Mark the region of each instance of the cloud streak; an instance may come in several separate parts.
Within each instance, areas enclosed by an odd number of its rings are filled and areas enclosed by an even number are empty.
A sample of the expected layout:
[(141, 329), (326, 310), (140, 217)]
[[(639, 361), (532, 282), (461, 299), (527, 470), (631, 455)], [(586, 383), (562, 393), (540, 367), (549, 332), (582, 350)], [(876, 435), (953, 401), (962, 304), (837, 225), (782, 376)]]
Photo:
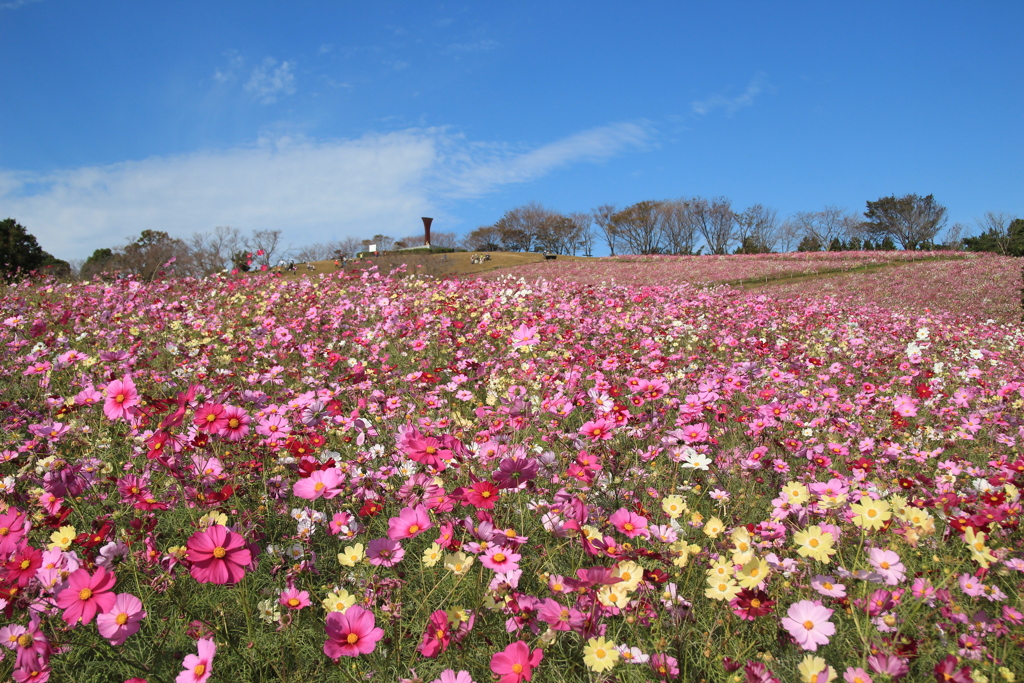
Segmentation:
[(767, 84), (764, 73), (759, 73), (753, 79), (742, 94), (731, 98), (721, 94), (715, 94), (703, 100), (691, 102), (691, 111), (696, 115), (702, 116), (722, 108), (729, 117), (741, 109), (753, 106), (755, 98), (771, 86)]
[(295, 245), (378, 232), (401, 234), (415, 228), (415, 219), (422, 215), (444, 216), (460, 199), (482, 196), (512, 184), (532, 181), (572, 164), (600, 162), (647, 145), (653, 134), (645, 123), (619, 123), (584, 131), (533, 149), (513, 149), (504, 145), (471, 142), (442, 128), (414, 129), (384, 134), (369, 134), (357, 139), (321, 141), (286, 137), (262, 140), (252, 146), (69, 169), (47, 174), (0, 170), (0, 208), (29, 228), (46, 250), (64, 259), (86, 258), (95, 248), (119, 245), (145, 229), (162, 230), (181, 237), (225, 224), (243, 229), (281, 229)]

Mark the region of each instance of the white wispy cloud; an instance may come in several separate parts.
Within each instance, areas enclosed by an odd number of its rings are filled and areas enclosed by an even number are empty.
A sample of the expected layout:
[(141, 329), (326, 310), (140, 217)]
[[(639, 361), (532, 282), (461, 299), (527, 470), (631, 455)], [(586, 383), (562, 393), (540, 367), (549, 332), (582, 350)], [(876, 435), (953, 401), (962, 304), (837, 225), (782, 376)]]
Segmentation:
[(705, 115), (717, 109), (724, 109), (727, 115), (732, 115), (741, 109), (752, 106), (756, 97), (771, 87), (767, 82), (764, 73), (758, 73), (748, 85), (744, 92), (738, 96), (731, 97), (721, 94), (715, 94), (703, 100), (691, 102), (691, 111), (697, 115)]
[(284, 61), (279, 64), (273, 57), (266, 57), (261, 64), (257, 66), (251, 71), (249, 79), (245, 86), (245, 90), (251, 93), (263, 104), (275, 103), (280, 96), (294, 94), (296, 90), (295, 77), (293, 71), (294, 64), (288, 61)]
[(17, 9), (21, 7), (41, 1), (42, 0), (13, 0), (0, 3), (0, 9), (9, 10)]
[(515, 151), (503, 145), (473, 143), (442, 128), (414, 129), (347, 140), (316, 140), (286, 137), (262, 140), (252, 146), (69, 169), (47, 174), (0, 170), (0, 205), (34, 234), (43, 248), (63, 259), (85, 258), (96, 248), (120, 245), (144, 229), (162, 230), (181, 237), (227, 224), (244, 230), (279, 229), (295, 245), (374, 233), (403, 234), (415, 229), (419, 215), (450, 216), (457, 200), (482, 195), (510, 184), (532, 181), (569, 164), (601, 161), (647, 144), (653, 135), (646, 124), (622, 123), (588, 130), (537, 148)]

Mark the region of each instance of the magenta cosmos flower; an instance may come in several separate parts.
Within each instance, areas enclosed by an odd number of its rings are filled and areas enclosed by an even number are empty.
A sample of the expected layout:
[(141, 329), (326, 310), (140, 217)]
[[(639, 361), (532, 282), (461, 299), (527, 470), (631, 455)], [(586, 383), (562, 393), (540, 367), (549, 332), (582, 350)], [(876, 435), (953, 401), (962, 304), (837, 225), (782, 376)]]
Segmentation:
[(327, 615), (325, 627), (328, 638), (323, 647), (324, 653), (332, 659), (338, 659), (343, 656), (356, 656), (373, 652), (377, 643), (384, 635), (384, 631), (375, 625), (375, 618), (372, 612), (365, 610), (356, 604), (347, 609), (345, 613), (333, 612)]
[(124, 643), (126, 639), (137, 632), (140, 628), (140, 623), (147, 615), (140, 600), (135, 596), (127, 593), (117, 594), (113, 607), (108, 611), (97, 616), (97, 627), (101, 636), (108, 639), (111, 645), (118, 646)]
[(414, 508), (406, 507), (401, 510), (398, 517), (390, 517), (389, 522), (388, 538), (395, 541), (413, 538), (433, 526), (430, 520), (427, 509), (424, 505), (420, 504)]
[(25, 534), (25, 514), (20, 510), (16, 508), (10, 508), (6, 513), (0, 514), (0, 557), (7, 558), (15, 551), (20, 544), (22, 538)]
[(818, 645), (826, 645), (829, 641), (829, 637), (835, 633), (835, 625), (828, 621), (829, 617), (833, 614), (833, 610), (827, 608), (814, 601), (802, 600), (790, 606), (787, 617), (782, 619), (782, 624), (804, 650), (817, 651)]
[(598, 420), (587, 422), (580, 428), (579, 433), (587, 437), (593, 442), (611, 439), (613, 435), (614, 423), (599, 417)]
[(297, 497), (312, 500), (322, 497), (331, 499), (340, 493), (339, 485), (341, 481), (341, 476), (337, 469), (331, 468), (326, 470), (316, 470), (308, 477), (300, 479), (294, 484), (293, 492)]
[(492, 671), (500, 677), (496, 683), (519, 683), (524, 680), (528, 681), (532, 680), (532, 671), (543, 660), (543, 653), (542, 649), (536, 649), (531, 653), (527, 644), (521, 640), (510, 644), (504, 651), (496, 653), (491, 658), (490, 667)]
[(187, 541), (187, 559), (192, 563), (190, 572), (198, 583), (233, 584), (240, 580), (245, 575), (245, 567), (252, 562), (251, 552), (245, 547), (245, 542), (243, 537), (221, 525), (213, 525), (208, 530), (196, 532)]
[(184, 670), (175, 678), (176, 683), (205, 683), (212, 673), (212, 661), (216, 652), (216, 645), (212, 639), (200, 639), (197, 644), (198, 655), (187, 655), (184, 659), (183, 664)]
[(223, 415), (225, 423), (218, 435), (230, 441), (237, 441), (242, 439), (248, 434), (251, 418), (244, 409), (229, 405), (224, 407), (224, 411)]
[(74, 626), (81, 620), (83, 624), (88, 624), (98, 612), (105, 612), (110, 610), (116, 602), (116, 596), (110, 592), (116, 581), (114, 574), (107, 571), (104, 567), (100, 567), (93, 576), (84, 569), (79, 569), (68, 576), (68, 586), (57, 597), (57, 606), (64, 610), (63, 617), (68, 624)]
[(127, 418), (130, 409), (140, 403), (140, 398), (136, 388), (130, 376), (126, 375), (120, 380), (115, 380), (108, 384), (105, 389), (106, 397), (104, 404), (104, 412), (108, 419), (113, 420)]

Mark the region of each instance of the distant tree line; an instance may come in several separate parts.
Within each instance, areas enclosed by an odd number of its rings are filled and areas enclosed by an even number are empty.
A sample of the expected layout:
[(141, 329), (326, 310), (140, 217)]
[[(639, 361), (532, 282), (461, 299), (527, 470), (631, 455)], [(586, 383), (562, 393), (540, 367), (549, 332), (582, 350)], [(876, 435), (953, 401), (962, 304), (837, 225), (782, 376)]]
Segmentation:
[(862, 216), (833, 205), (818, 211), (803, 211), (781, 220), (776, 210), (758, 203), (739, 211), (727, 197), (685, 197), (667, 200), (645, 200), (620, 209), (613, 205), (602, 205), (586, 213), (563, 214), (534, 203), (508, 210), (495, 224), (476, 228), (463, 239), (465, 247), (476, 250), (535, 251), (591, 255), (596, 242), (605, 244), (610, 254), (749, 254), (793, 251), (905, 250), (970, 249), (1012, 254), (1021, 243), (1021, 227), (1003, 214), (988, 214), (979, 223), (984, 232), (978, 238), (964, 238), (965, 225), (955, 224), (946, 229), (947, 209), (932, 197), (911, 194), (900, 197), (891, 196), (868, 202)]
[[(478, 227), (460, 239), (455, 233), (433, 232), (432, 247), (478, 251), (547, 252), (591, 256), (602, 242), (611, 254), (751, 254), (796, 251), (920, 250), (957, 249), (1024, 257), (1024, 219), (993, 211), (976, 220), (977, 235), (965, 236), (968, 227), (958, 222), (946, 228), (947, 209), (932, 197), (912, 194), (899, 197), (894, 195), (867, 202), (862, 215), (832, 205), (780, 219), (776, 210), (758, 203), (738, 211), (727, 197), (685, 197), (667, 200), (646, 200), (621, 208), (605, 204), (587, 212), (561, 213), (535, 202), (507, 210), (495, 224)], [(121, 246), (98, 248), (84, 261), (67, 263), (45, 252), (26, 228), (10, 217), (0, 223), (0, 278), (10, 281), (33, 271), (88, 278), (104, 273), (134, 274), (149, 281), (162, 275), (202, 277), (227, 270), (243, 271), (268, 269), (285, 259), (301, 262), (323, 261), (365, 252), (372, 243), (380, 252), (424, 246), (422, 233), (397, 239), (379, 233), (364, 239), (351, 237), (294, 248), (284, 245), (281, 230), (253, 230), (249, 235), (234, 227), (222, 226), (183, 239), (158, 230), (145, 230)]]

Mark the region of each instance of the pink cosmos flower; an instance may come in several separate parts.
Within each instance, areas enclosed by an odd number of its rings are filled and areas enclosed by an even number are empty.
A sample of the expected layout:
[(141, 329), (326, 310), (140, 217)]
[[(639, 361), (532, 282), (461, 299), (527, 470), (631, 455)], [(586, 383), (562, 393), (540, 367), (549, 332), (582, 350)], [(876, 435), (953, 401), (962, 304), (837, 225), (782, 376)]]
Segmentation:
[(513, 348), (519, 348), (538, 344), (540, 341), (538, 334), (538, 327), (530, 327), (523, 323), (512, 333), (511, 338)]
[(197, 409), (194, 417), (194, 421), (199, 430), (205, 432), (212, 434), (218, 434), (227, 424), (227, 417), (225, 413), (225, 406), (221, 404), (207, 402)]
[(118, 419), (125, 418), (130, 414), (130, 409), (139, 404), (141, 400), (138, 392), (130, 376), (126, 375), (120, 380), (115, 380), (108, 384), (105, 390), (106, 396), (104, 404), (104, 412), (107, 418), (113, 421)]
[(446, 469), (446, 461), (453, 457), (452, 451), (442, 441), (432, 437), (425, 436), (412, 426), (400, 427), (397, 446), (402, 450), (413, 460), (434, 468), (439, 471)]
[(13, 679), (18, 683), (45, 683), (49, 680), (51, 671), (47, 659), (33, 652), (26, 655), (24, 659), (17, 662), (17, 667), (11, 674)]
[(205, 638), (199, 640), (197, 644), (198, 655), (189, 654), (184, 658), (183, 665), (184, 669), (175, 679), (176, 683), (205, 683), (212, 674), (212, 661), (216, 652), (216, 645), (212, 639)]
[(399, 516), (389, 518), (388, 538), (395, 541), (413, 538), (432, 527), (427, 509), (424, 505), (420, 504), (414, 508), (406, 507), (400, 511)]
[(334, 468), (324, 470), (316, 470), (308, 477), (299, 479), (293, 486), (293, 492), (297, 497), (312, 500), (322, 497), (327, 498), (333, 498), (341, 492), (339, 486), (341, 482), (340, 472)]
[(550, 598), (545, 598), (538, 612), (538, 618), (543, 621), (555, 631), (569, 631), (582, 627), (584, 620), (584, 615), (574, 607), (567, 607)]
[(846, 585), (837, 582), (834, 577), (826, 575), (816, 575), (811, 582), (811, 586), (819, 593), (827, 597), (842, 598), (846, 596)]
[(300, 591), (293, 586), (289, 586), (280, 592), (279, 604), (289, 609), (298, 610), (305, 608), (311, 604), (308, 591)]
[(480, 560), (482, 565), (496, 572), (503, 573), (507, 573), (519, 569), (518, 560), (521, 559), (521, 555), (501, 546), (490, 546), (484, 553)]
[(245, 547), (245, 541), (242, 536), (218, 524), (193, 534), (186, 543), (188, 560), (192, 563), (190, 572), (198, 583), (233, 584), (240, 580), (245, 575), (245, 567), (252, 562), (251, 552)]
[(225, 423), (218, 434), (230, 441), (238, 441), (245, 437), (249, 431), (249, 425), (252, 419), (244, 409), (229, 405), (224, 407), (224, 411), (223, 415)]
[(140, 623), (147, 615), (140, 600), (135, 596), (127, 593), (117, 594), (113, 607), (108, 611), (97, 616), (97, 627), (101, 636), (108, 639), (111, 645), (118, 646), (124, 643), (127, 638), (135, 634), (140, 628)]
[(599, 417), (599, 420), (588, 421), (580, 428), (579, 433), (587, 437), (594, 442), (606, 440), (610, 440), (613, 436), (614, 423)]
[(356, 656), (373, 652), (377, 643), (384, 635), (383, 629), (376, 627), (374, 614), (354, 604), (343, 613), (333, 612), (327, 615), (325, 627), (328, 638), (323, 647), (324, 653), (329, 657), (336, 660), (343, 656)]
[(273, 414), (263, 418), (259, 423), (256, 429), (256, 433), (267, 437), (268, 441), (274, 442), (284, 440), (291, 431), (290, 423), (280, 414)]
[(91, 576), (86, 569), (79, 569), (70, 574), (67, 587), (57, 597), (57, 606), (64, 610), (63, 618), (69, 625), (74, 626), (81, 620), (83, 624), (88, 624), (98, 612), (105, 612), (110, 610), (116, 602), (116, 596), (110, 592), (116, 581), (114, 574), (101, 567)]
[(620, 532), (630, 538), (641, 536), (645, 538), (649, 537), (648, 520), (644, 517), (630, 511), (625, 508), (621, 508), (609, 517), (609, 522)]
[(445, 610), (436, 610), (430, 616), (420, 644), (417, 649), (424, 657), (433, 658), (444, 652), (448, 647), (452, 639), (451, 627)]
[(817, 646), (829, 643), (829, 637), (835, 633), (835, 625), (828, 620), (833, 611), (814, 601), (802, 600), (790, 606), (787, 617), (782, 619), (782, 624), (804, 650), (817, 651)]
[(370, 563), (376, 566), (382, 566), (391, 567), (400, 562), (404, 557), (405, 551), (398, 542), (385, 538), (371, 540), (367, 547), (366, 553)]
[(499, 497), (499, 490), (495, 485), (488, 481), (474, 482), (470, 487), (461, 489), (464, 504), (473, 506), (479, 509), (493, 509)]
[(7, 512), (0, 514), (0, 558), (8, 558), (20, 544), (21, 539), (25, 534), (25, 526), (26, 516), (21, 510), (12, 507)]
[(527, 644), (521, 640), (510, 644), (504, 651), (496, 653), (492, 656), (490, 664), (491, 671), (499, 676), (497, 683), (519, 683), (524, 680), (528, 681), (532, 680), (532, 671), (543, 660), (543, 653), (542, 649), (536, 649), (531, 653)]

